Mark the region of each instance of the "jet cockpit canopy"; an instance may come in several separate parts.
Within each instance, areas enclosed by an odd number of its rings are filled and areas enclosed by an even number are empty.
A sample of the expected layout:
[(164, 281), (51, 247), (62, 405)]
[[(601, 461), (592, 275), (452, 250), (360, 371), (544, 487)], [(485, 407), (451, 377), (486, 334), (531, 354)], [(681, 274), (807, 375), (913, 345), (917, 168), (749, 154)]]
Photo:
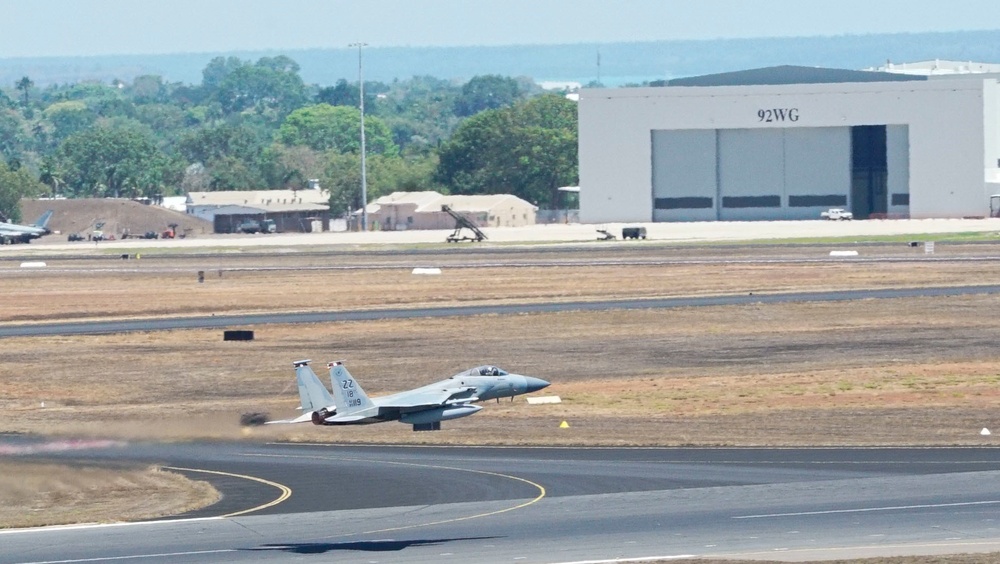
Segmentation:
[(455, 376), (505, 376), (509, 373), (498, 367), (491, 365), (485, 365), (470, 369)]

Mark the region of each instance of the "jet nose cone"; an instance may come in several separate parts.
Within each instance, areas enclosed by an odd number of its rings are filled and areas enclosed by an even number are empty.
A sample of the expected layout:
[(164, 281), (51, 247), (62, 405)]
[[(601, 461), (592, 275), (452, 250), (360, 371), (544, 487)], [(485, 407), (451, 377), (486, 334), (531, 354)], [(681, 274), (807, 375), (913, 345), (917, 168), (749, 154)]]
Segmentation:
[(527, 393), (531, 393), (540, 390), (549, 386), (550, 384), (549, 382), (541, 379), (527, 376), (523, 377), (525, 378), (527, 389)]

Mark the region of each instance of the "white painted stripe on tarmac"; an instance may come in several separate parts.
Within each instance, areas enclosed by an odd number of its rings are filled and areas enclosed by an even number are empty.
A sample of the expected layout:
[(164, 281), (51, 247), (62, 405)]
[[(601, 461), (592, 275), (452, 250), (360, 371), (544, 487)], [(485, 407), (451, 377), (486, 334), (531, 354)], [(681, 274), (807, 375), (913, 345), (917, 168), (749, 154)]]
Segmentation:
[(212, 550), (181, 552), (150, 554), (130, 555), (111, 557), (106, 556), (93, 558), (42, 561), (24, 562), (19, 564), (67, 564), (93, 562), (118, 561), (137, 559), (160, 558), (217, 554), (237, 552), (237, 549), (219, 549), (217, 550)]
[(0, 530), (0, 535), (4, 535), (28, 533), (60, 532), (64, 531), (106, 528), (130, 527), (193, 522), (219, 520), (225, 519), (221, 516), (205, 517), (183, 519), (173, 519), (133, 522), (107, 523), (95, 523), (71, 525), (61, 525), (41, 527), (10, 529)]
[(591, 560), (566, 562), (552, 563), (555, 564), (605, 564), (628, 563), (651, 562), (667, 560), (674, 560), (698, 558), (698, 555), (671, 555), (667, 556), (654, 556), (630, 558), (623, 558), (596, 560)]
[(904, 510), (921, 509), (927, 509), (992, 505), (1000, 504), (1000, 500), (995, 500), (991, 501), (965, 502), (955, 503), (912, 505), (848, 509), (799, 512), (734, 516), (733, 519), (754, 519), (788, 517), (838, 514), (861, 513)]

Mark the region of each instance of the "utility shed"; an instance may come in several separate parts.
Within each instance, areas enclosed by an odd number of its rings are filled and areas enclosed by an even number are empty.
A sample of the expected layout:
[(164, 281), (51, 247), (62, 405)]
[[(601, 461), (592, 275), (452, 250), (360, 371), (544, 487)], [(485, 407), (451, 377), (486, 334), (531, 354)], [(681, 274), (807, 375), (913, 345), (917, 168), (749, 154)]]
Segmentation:
[(451, 229), (455, 227), (455, 219), (441, 209), (446, 204), (479, 227), (516, 227), (535, 224), (537, 206), (510, 194), (486, 195), (445, 195), (432, 191), (418, 192), (395, 192), (377, 199), (368, 205), (367, 210), (370, 224), (381, 230), (436, 229)]
[(581, 90), (579, 111), (580, 217), (584, 223), (679, 221), (816, 219), (821, 211), (834, 207), (847, 208), (858, 218), (912, 218), (988, 216), (990, 207), (987, 180), (1000, 168), (1000, 91), (996, 78), (964, 78), (928, 80), (920, 75), (801, 67), (774, 67), (669, 81), (666, 87)]

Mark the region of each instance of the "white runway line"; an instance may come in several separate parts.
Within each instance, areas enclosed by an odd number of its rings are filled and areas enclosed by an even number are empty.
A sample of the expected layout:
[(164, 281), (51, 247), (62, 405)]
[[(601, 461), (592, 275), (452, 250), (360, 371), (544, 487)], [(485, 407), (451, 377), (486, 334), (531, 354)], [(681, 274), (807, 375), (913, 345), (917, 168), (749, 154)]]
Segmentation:
[(734, 516), (733, 519), (754, 519), (803, 516), (836, 514), (859, 513), (920, 509), (925, 509), (993, 505), (1000, 504), (1000, 500), (993, 501), (963, 502), (956, 503), (934, 504), (865, 508), (801, 512)]

